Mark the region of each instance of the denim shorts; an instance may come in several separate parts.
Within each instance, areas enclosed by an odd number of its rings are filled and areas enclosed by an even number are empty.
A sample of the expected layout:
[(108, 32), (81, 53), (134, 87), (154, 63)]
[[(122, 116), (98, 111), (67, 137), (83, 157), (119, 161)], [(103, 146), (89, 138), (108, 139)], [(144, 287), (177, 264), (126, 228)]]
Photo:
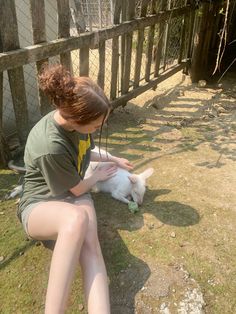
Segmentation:
[[(28, 205), (21, 213), (21, 219), (23, 227), (24, 230), (29, 238), (31, 238), (28, 232), (28, 220), (30, 215), (34, 208), (38, 206), (40, 203), (44, 203), (48, 201), (41, 201), (39, 202), (33, 203)], [(86, 193), (82, 195), (77, 197), (72, 197), (74, 196), (61, 200), (61, 199), (57, 201), (59, 201), (74, 204), (78, 203), (82, 200), (88, 200), (92, 202), (93, 204), (93, 201), (90, 193)]]

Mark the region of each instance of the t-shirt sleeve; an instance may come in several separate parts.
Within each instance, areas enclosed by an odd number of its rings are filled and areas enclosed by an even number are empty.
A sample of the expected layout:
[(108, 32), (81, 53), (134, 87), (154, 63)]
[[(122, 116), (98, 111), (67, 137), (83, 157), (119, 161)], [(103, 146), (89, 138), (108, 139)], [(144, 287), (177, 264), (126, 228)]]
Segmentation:
[(53, 196), (57, 196), (62, 194), (68, 191), (79, 183), (81, 179), (79, 175), (76, 167), (70, 159), (69, 157), (62, 154), (50, 154), (42, 156), (38, 160), (38, 165), (47, 184)]

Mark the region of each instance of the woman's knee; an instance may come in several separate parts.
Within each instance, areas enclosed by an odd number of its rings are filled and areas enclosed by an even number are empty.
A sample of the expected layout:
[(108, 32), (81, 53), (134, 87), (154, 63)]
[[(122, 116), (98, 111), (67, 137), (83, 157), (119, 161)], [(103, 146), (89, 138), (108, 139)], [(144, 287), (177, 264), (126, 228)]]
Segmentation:
[(98, 227), (89, 225), (86, 233), (85, 236), (82, 251), (83, 249), (83, 253), (88, 254), (96, 255), (100, 255), (101, 254), (101, 250), (97, 232), (97, 228)]
[(70, 234), (74, 237), (82, 235), (81, 234), (81, 232), (85, 234), (86, 234), (89, 222), (89, 218), (87, 212), (81, 208), (77, 210), (76, 205), (74, 208), (69, 210), (68, 213), (62, 223), (59, 230), (59, 233), (65, 233)]

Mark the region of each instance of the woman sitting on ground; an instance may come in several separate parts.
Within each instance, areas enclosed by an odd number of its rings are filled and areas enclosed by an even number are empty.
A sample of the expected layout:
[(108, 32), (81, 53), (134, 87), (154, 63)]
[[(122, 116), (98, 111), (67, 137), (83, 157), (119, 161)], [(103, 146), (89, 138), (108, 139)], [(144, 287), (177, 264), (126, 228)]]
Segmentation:
[[(85, 172), (91, 160), (96, 161), (107, 161), (108, 156), (101, 156), (97, 153), (91, 151), (94, 147), (93, 139), (91, 134), (96, 130), (101, 128), (108, 117), (111, 109), (110, 103), (100, 87), (87, 77), (74, 77), (60, 65), (55, 65), (44, 69), (39, 78), (41, 88), (57, 108), (45, 116), (32, 128), (27, 140), (24, 159), (26, 168), (26, 173), (24, 178), (23, 191), (19, 205), (18, 215), (28, 236), (34, 239), (43, 241), (48, 240), (55, 240), (55, 245), (52, 256), (45, 305), (45, 314), (64, 313), (72, 281), (74, 277), (77, 264), (80, 263), (82, 270), (85, 295), (89, 314), (105, 314), (110, 313), (108, 283), (106, 271), (97, 233), (97, 220), (93, 202), (88, 191), (98, 181), (107, 180), (116, 173), (116, 165), (102, 170), (98, 167), (91, 177), (84, 179)], [(133, 167), (126, 159), (109, 156), (109, 160), (114, 162), (118, 166), (129, 170)]]

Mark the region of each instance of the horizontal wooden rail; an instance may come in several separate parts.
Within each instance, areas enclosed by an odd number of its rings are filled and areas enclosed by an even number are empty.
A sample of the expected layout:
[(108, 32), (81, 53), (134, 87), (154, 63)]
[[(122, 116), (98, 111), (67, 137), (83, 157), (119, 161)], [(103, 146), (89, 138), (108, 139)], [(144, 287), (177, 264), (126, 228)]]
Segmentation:
[(150, 26), (162, 21), (177, 17), (189, 12), (192, 9), (189, 5), (184, 7), (170, 10), (146, 17), (137, 18), (131, 21), (126, 21), (121, 24), (113, 26), (112, 27), (96, 31), (82, 34), (80, 36), (67, 38), (62, 38), (45, 43), (38, 44), (11, 51), (0, 53), (0, 72), (34, 62), (70, 51), (88, 46), (91, 48), (97, 47), (99, 43), (109, 39), (129, 33), (136, 30)]
[(175, 66), (174, 66), (166, 71), (158, 77), (149, 81), (149, 82), (134, 89), (127, 93), (128, 94), (123, 95), (111, 102), (113, 109), (123, 104), (125, 104), (130, 100), (138, 96), (149, 89), (155, 87), (161, 82), (180, 71), (187, 66), (190, 61), (191, 60), (185, 60), (179, 64)]

